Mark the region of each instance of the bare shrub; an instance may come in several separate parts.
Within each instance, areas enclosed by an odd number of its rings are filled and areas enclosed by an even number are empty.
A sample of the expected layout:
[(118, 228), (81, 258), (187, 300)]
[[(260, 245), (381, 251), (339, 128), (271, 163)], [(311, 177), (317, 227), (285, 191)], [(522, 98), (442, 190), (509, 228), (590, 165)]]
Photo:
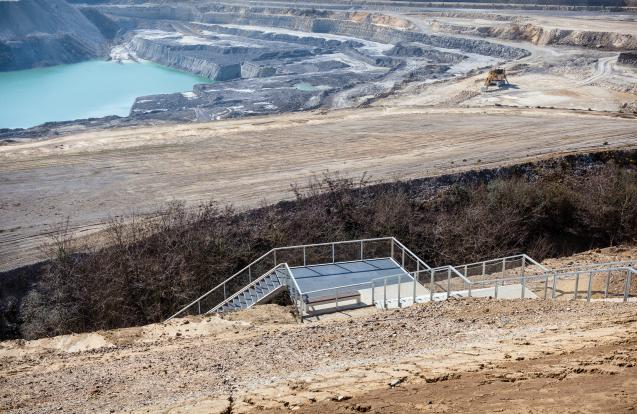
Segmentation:
[(455, 264), (523, 252), (531, 253), (540, 259), (591, 247), (634, 241), (637, 237), (637, 184), (634, 169), (608, 165), (576, 175), (563, 168), (558, 174), (542, 173), (501, 178), (478, 178), (435, 187), (409, 182), (372, 183), (365, 177), (359, 180), (328, 174), (310, 181), (306, 187), (293, 186), (295, 200), (242, 212), (213, 203), (192, 207), (177, 203), (169, 205), (150, 218), (137, 216), (111, 222), (107, 230), (107, 247), (76, 246), (64, 231), (59, 234), (50, 247), (50, 260), (37, 285), (23, 301), (21, 306), (22, 334), (26, 339), (63, 333), (130, 326), (160, 321), (273, 247), (287, 245), (392, 235), (401, 240), (426, 261), (434, 265)]

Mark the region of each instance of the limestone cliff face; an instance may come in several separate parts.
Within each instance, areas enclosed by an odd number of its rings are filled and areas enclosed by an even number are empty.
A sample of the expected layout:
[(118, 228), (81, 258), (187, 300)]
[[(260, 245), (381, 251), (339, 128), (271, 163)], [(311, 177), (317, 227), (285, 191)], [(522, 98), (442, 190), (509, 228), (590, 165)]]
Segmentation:
[(76, 62), (102, 56), (106, 53), (106, 41), (101, 33), (81, 12), (63, 0), (21, 0), (17, 1), (0, 1), (0, 71), (15, 70), (36, 67)]
[(509, 59), (514, 59), (526, 56), (528, 52), (523, 49), (501, 45), (482, 40), (466, 39), (442, 35), (432, 35), (405, 30), (401, 30), (365, 22), (361, 23), (353, 21), (296, 16), (274, 15), (261, 15), (254, 13), (245, 13), (239, 14), (216, 12), (209, 12), (202, 17), (206, 23), (221, 24), (234, 24), (276, 27), (308, 32), (335, 34), (389, 44), (394, 44), (400, 42), (417, 42), (436, 47), (461, 50), (461, 51)]
[(241, 77), (241, 63), (216, 63), (204, 57), (199, 57), (195, 54), (188, 54), (184, 53), (183, 48), (176, 48), (168, 44), (139, 36), (135, 36), (127, 43), (127, 47), (134, 52), (138, 57), (177, 69), (200, 75), (213, 80), (222, 81), (229, 80)]
[(512, 23), (508, 25), (496, 26), (467, 26), (441, 23), (437, 23), (434, 27), (442, 32), (456, 34), (527, 41), (539, 45), (557, 45), (581, 47), (610, 50), (624, 50), (637, 49), (637, 37), (624, 33), (548, 28), (529, 23), (525, 24)]

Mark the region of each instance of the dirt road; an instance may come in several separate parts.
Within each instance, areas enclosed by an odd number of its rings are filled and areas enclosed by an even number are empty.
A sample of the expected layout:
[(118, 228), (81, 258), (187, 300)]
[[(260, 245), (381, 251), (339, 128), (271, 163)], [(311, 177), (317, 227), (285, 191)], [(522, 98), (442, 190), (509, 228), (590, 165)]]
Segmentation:
[(50, 140), (0, 147), (0, 271), (32, 262), (41, 256), (39, 248), (48, 233), (68, 217), (72, 228), (82, 235), (97, 230), (111, 217), (154, 210), (158, 205), (175, 199), (194, 203), (211, 199), (240, 206), (254, 206), (261, 202), (272, 202), (291, 197), (290, 183), (305, 183), (310, 176), (329, 170), (356, 176), (367, 172), (374, 178), (390, 179), (420, 177), (535, 159), (552, 155), (605, 148), (635, 147), (636, 120), (572, 111), (500, 108), (448, 108), (404, 107), (395, 109), (376, 108), (336, 111), (327, 113), (311, 112), (200, 124), (124, 129), (78, 134)]
[(390, 311), (363, 310), (362, 314), (297, 325), (283, 309), (271, 304), (233, 315), (229, 321), (215, 317), (174, 321), (137, 328), (60, 337), (27, 342), (8, 341), (0, 344), (0, 411), (14, 413), (84, 412), (219, 413), (281, 412), (291, 410), (311, 413), (368, 411), (378, 413), (442, 412), (529, 412), (532, 408), (538, 412), (623, 412), (637, 405), (637, 328), (635, 304), (469, 299), (416, 305), (410, 308)]

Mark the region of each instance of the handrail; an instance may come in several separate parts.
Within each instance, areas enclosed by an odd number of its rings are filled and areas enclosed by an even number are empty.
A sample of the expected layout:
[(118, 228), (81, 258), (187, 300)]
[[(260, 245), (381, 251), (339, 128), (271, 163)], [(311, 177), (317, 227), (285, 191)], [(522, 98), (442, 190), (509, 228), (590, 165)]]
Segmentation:
[(520, 258), (526, 256), (526, 254), (522, 253), (518, 254), (504, 257), (501, 257), (493, 259), (489, 259), (475, 262), (471, 263), (463, 263), (459, 265), (454, 265), (457, 267), (480, 265), (484, 263), (497, 262), (495, 263), (500, 262), (503, 260), (507, 260), (516, 258)]
[(399, 241), (394, 237), (391, 237), (392, 241), (395, 243), (402, 249), (408, 253), (415, 259), (420, 263), (427, 269), (431, 269), (431, 267), (423, 261), (416, 255)]
[(198, 302), (199, 302), (207, 296), (226, 284), (240, 274), (247, 270), (253, 265), (262, 260), (274, 251), (276, 249), (272, 249), (267, 252), (237, 272), (214, 287), (187, 305), (182, 308), (177, 312), (168, 318), (166, 321), (168, 321), (185, 311)]
[(287, 263), (283, 263), (283, 264), (287, 270), (288, 274), (288, 276), (293, 282), (295, 286), (295, 287), (299, 293), (300, 294), (302, 294), (302, 292), (295, 278), (292, 276), (293, 274), (288, 264)]
[(389, 236), (387, 237), (360, 239), (348, 240), (344, 241), (326, 242), (310, 244), (300, 245), (287, 246), (274, 248), (271, 250), (278, 250), (276, 251), (311, 247), (326, 246), (340, 244), (367, 242), (387, 240), (395, 239)]
[[(324, 246), (332, 246), (345, 244), (370, 242), (377, 241), (391, 241), (396, 242), (406, 250), (413, 255), (412, 253), (393, 237), (388, 236), (386, 237), (373, 238), (350, 240), (318, 243), (289, 246), (279, 247), (273, 248), (256, 259), (214, 287), (183, 307), (178, 311), (167, 319), (166, 322), (181, 314), (220, 288), (270, 255), (278, 251)], [(428, 267), (425, 263), (421, 261), (424, 265)]]
[(232, 295), (224, 300), (208, 311), (203, 314), (209, 314), (213, 312), (220, 307), (229, 302), (241, 294), (247, 289), (258, 283), (268, 276), (279, 267), (284, 264), (280, 264), (275, 266), (261, 275), (261, 276), (254, 280), (243, 288), (236, 292)]
[[(201, 302), (216, 291), (225, 286), (234, 279), (250, 270), (268, 257), (273, 256), (275, 267), (278, 265), (276, 252), (303, 249), (304, 253), (304, 264), (305, 262), (305, 249), (309, 248), (327, 246), (332, 246), (332, 260), (334, 260), (334, 246), (350, 244), (361, 244), (361, 260), (363, 257), (363, 244), (378, 241), (390, 241), (392, 253), (394, 248), (394, 243), (403, 253), (408, 255), (418, 263), (418, 268), (423, 267), (423, 270), (428, 270), (432, 268), (392, 235), (385, 237), (381, 237), (351, 240), (317, 243), (278, 247), (271, 249), (235, 273), (192, 301), (168, 318), (167, 321), (172, 319), (182, 314)], [(296, 285), (297, 291), (302, 294), (300, 289), (291, 275), (291, 271), (287, 261), (285, 264), (291, 277)], [(224, 300), (220, 303), (225, 303), (226, 301), (235, 297), (240, 292), (236, 292), (228, 298), (224, 296)], [(274, 268), (258, 277), (255, 281), (260, 279), (268, 273), (272, 272)], [(464, 279), (465, 278), (454, 269), (454, 272)], [(220, 304), (216, 304), (214, 309), (217, 309)], [(251, 281), (248, 287), (255, 283)]]
[(547, 271), (554, 272), (558, 272), (563, 273), (569, 271), (577, 271), (573, 269), (580, 269), (585, 271), (592, 270), (609, 270), (607, 266), (614, 267), (632, 267), (637, 264), (637, 259), (633, 259), (635, 260), (618, 261), (586, 264), (584, 265), (575, 265), (558, 268), (551, 269), (547, 269)]
[(432, 268), (415, 272), (413, 273), (434, 272), (444, 270), (451, 270), (466, 283), (472, 283), (472, 281), (466, 277), (453, 266), (449, 265), (445, 265), (436, 268)]
[(533, 264), (533, 265), (537, 266), (543, 270), (548, 271), (550, 270), (526, 254), (522, 254), (523, 258), (526, 260), (527, 260)]

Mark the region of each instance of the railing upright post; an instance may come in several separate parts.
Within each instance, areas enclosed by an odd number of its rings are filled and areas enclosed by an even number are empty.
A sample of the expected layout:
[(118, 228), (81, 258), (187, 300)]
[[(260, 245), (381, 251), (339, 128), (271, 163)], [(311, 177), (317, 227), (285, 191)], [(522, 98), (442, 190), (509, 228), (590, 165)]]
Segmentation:
[(574, 291), (574, 299), (577, 300), (578, 298), (579, 281), (580, 271), (576, 272), (575, 284)]
[(306, 247), (303, 247), (303, 266), (306, 266), (307, 263), (306, 258)]
[(224, 298), (225, 301), (227, 297), (226, 285), (224, 282), (223, 286)]
[(626, 280), (625, 283), (624, 296), (623, 301), (626, 302), (628, 301), (629, 289), (630, 291), (631, 274), (630, 270), (627, 270)]
[(506, 272), (506, 258), (504, 258), (502, 262), (502, 269), (501, 274), (502, 272), (502, 278), (505, 278)]
[(373, 279), (371, 282), (371, 304), (374, 305), (375, 305), (375, 284)]
[(556, 289), (557, 277), (557, 273), (556, 271), (553, 275), (552, 293), (552, 299), (555, 300), (556, 298)]
[(497, 279), (496, 278), (495, 284), (494, 295), (494, 299), (498, 299), (498, 287), (499, 283)]
[(383, 309), (387, 309), (387, 300), (386, 302), (387, 296), (387, 277), (384, 278), (383, 297)]
[(394, 238), (390, 239), (391, 244), (390, 245), (390, 256), (393, 260), (394, 258)]
[(544, 300), (548, 299), (547, 298), (548, 282), (548, 273), (545, 273), (545, 278), (544, 295)]
[(430, 301), (433, 301), (434, 297), (434, 270), (432, 269), (430, 269)]
[(402, 252), (402, 260), (401, 265), (404, 270), (405, 264), (405, 249), (403, 248), (401, 248)]
[(485, 276), (486, 272), (486, 261), (483, 261), (482, 264), (482, 276)]
[(336, 309), (338, 309), (339, 305), (338, 288), (336, 288), (336, 293), (335, 297), (336, 303)]
[(363, 242), (361, 239), (360, 246), (360, 260), (363, 261), (364, 259), (364, 251)]
[(198, 306), (198, 315), (202, 314), (201, 313), (201, 305), (200, 301), (197, 302)]
[(252, 280), (251, 266), (248, 266), (249, 281), (251, 284)]
[(609, 284), (610, 284), (611, 272), (613, 271), (609, 270), (607, 276), (605, 286), (605, 295), (604, 293), (605, 300), (608, 296)]
[(450, 297), (451, 283), (451, 269), (449, 266), (447, 274), (448, 272), (447, 295), (447, 299), (451, 298)]
[[(463, 270), (463, 275), (466, 279), (467, 278), (468, 270), (468, 268), (466, 264), (465, 263)], [(463, 281), (463, 287), (466, 287), (467, 285), (467, 283), (464, 279)]]
[(416, 277), (414, 277), (413, 288), (413, 299), (412, 304), (416, 304), (416, 294), (417, 289), (416, 282), (417, 284)]
[(274, 250), (273, 253), (274, 262), (274, 266), (277, 266), (277, 250)]
[(401, 308), (401, 301), (400, 303), (401, 295), (401, 274), (398, 275), (397, 295), (397, 307)]
[(521, 299), (524, 299), (525, 295), (525, 256), (522, 256), (522, 261), (521, 280)]
[(335, 263), (335, 243), (333, 243), (331, 244), (332, 256), (332, 263)]
[(593, 274), (592, 270), (589, 274), (588, 289), (587, 298), (587, 302), (590, 302), (591, 298), (592, 290), (592, 284)]

